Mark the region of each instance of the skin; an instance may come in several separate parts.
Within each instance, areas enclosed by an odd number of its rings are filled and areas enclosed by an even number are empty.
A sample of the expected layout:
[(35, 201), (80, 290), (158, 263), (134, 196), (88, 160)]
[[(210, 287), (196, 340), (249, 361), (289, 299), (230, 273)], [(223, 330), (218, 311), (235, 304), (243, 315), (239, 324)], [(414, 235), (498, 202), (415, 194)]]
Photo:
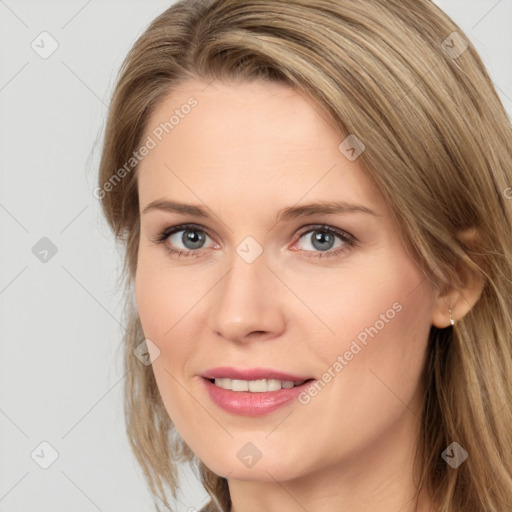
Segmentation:
[[(231, 84), (190, 80), (174, 90), (152, 114), (146, 136), (193, 95), (199, 104), (141, 161), (138, 178), (141, 221), (141, 231), (136, 278), (136, 299), (144, 333), (161, 351), (152, 366), (165, 407), (181, 437), (210, 469), (228, 479), (233, 512), (349, 511), (354, 512), (432, 510), (423, 494), (416, 510), (414, 502), (413, 460), (420, 423), (424, 358), (430, 326), (449, 326), (449, 306), (456, 321), (468, 311), (478, 296), (479, 288), (469, 289), (463, 299), (455, 293), (441, 297), (406, 251), (382, 196), (358, 160), (351, 161), (337, 148), (344, 139), (312, 100), (281, 84), (258, 82)], [(361, 333), (397, 302), (402, 308), (306, 406), (296, 401), (267, 415), (255, 418), (226, 413), (210, 400), (198, 374), (215, 366), (266, 367), (320, 379)], [(359, 212), (311, 215), (275, 223), (279, 209), (299, 204), (342, 200), (369, 207), (376, 215)], [(318, 258), (324, 252), (310, 242), (318, 224), (345, 230), (359, 241), (354, 248), (336, 237), (332, 251), (345, 246), (344, 252), (330, 258)], [(184, 246), (180, 232), (159, 245), (153, 241), (165, 228), (191, 222), (206, 230), (206, 240), (199, 250)], [(211, 214), (208, 218), (154, 209), (142, 213), (151, 202), (163, 199), (204, 206)], [(264, 251), (253, 263), (247, 263), (235, 250), (247, 236), (253, 237)], [(253, 467), (246, 467), (236, 454), (248, 441), (254, 444), (263, 456)], [(169, 255), (165, 244), (179, 250), (196, 250), (198, 257)]]

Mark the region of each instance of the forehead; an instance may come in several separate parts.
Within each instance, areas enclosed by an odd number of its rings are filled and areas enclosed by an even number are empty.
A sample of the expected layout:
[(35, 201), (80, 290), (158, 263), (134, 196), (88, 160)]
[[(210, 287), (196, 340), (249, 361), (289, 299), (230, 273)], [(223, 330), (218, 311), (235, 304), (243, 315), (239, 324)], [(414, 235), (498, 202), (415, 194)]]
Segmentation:
[(374, 204), (382, 200), (374, 184), (357, 160), (352, 162), (340, 151), (339, 145), (346, 138), (333, 125), (326, 114), (314, 100), (283, 84), (258, 81), (227, 84), (215, 81), (209, 84), (191, 80), (177, 86), (154, 111), (147, 124), (145, 136), (154, 139), (155, 146), (141, 162), (139, 168), (139, 190), (142, 202), (154, 200), (156, 195), (177, 190), (191, 197), (191, 192), (215, 193), (228, 198), (236, 191), (237, 195), (277, 198), (285, 194), (294, 203), (307, 193), (309, 199), (353, 200), (366, 198)]
[(229, 83), (214, 81), (208, 83), (195, 80), (190, 80), (180, 84), (170, 92), (155, 110), (149, 120), (146, 132), (150, 132), (163, 124), (164, 132), (163, 137), (172, 133), (176, 142), (183, 141), (180, 134), (187, 138), (190, 134), (188, 128), (202, 128), (194, 134), (201, 142), (205, 143), (203, 135), (212, 141), (212, 147), (219, 138), (225, 143), (242, 143), (241, 150), (250, 150), (252, 139), (260, 145), (265, 144), (271, 149), (279, 142), (287, 142), (287, 148), (290, 144), (314, 146), (328, 131), (335, 141), (341, 137), (327, 116), (313, 99), (283, 84), (254, 80), (249, 82)]

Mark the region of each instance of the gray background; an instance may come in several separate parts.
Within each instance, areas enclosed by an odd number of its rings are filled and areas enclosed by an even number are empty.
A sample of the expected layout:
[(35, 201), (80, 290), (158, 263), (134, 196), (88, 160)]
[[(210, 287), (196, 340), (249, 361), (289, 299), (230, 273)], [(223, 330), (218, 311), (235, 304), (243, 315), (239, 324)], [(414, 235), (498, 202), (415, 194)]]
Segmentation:
[[(0, 380), (0, 512), (55, 511), (106, 511), (146, 512), (154, 509), (141, 472), (130, 450), (124, 429), (122, 410), (123, 369), (121, 362), (121, 298), (117, 284), (120, 253), (99, 213), (99, 202), (93, 197), (102, 131), (116, 73), (129, 48), (151, 20), (171, 4), (165, 0), (101, 0), (46, 1), (0, 0), (0, 233)], [(459, 24), (479, 50), (508, 112), (512, 113), (512, 0), (437, 0), (438, 4)], [(183, 494), (175, 509), (181, 511), (204, 504), (207, 495), (189, 472), (183, 474)], [(51, 49), (51, 39), (39, 35), (46, 30), (59, 45), (56, 51), (44, 60), (31, 46), (33, 40), (40, 53)], [(39, 467), (52, 461), (52, 449), (40, 443), (48, 442), (59, 456), (47, 470)]]

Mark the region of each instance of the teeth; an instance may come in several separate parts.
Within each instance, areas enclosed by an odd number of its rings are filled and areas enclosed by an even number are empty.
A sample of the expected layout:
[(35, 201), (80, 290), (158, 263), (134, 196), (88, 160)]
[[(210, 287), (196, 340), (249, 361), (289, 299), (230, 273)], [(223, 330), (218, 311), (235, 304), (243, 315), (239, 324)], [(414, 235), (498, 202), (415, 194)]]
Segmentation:
[(215, 378), (215, 385), (227, 390), (240, 391), (260, 392), (277, 391), (281, 389), (289, 389), (304, 383), (306, 381), (298, 381), (298, 382), (269, 379), (252, 380), (250, 381), (236, 379), (222, 378)]
[(231, 383), (231, 389), (234, 391), (248, 391), (249, 389), (249, 383), (248, 381), (240, 380), (232, 380)]

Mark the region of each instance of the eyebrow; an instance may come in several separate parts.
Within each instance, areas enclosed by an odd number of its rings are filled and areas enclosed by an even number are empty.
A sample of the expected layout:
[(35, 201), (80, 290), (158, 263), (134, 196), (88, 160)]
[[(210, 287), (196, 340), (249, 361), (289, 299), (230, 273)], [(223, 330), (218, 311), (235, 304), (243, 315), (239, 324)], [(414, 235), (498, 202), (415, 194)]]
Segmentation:
[[(380, 216), (369, 208), (364, 206), (343, 201), (332, 201), (328, 202), (315, 202), (298, 206), (290, 206), (278, 211), (276, 223), (277, 222), (296, 218), (322, 214), (366, 213), (375, 216)], [(188, 204), (164, 199), (159, 199), (148, 204), (141, 213), (145, 214), (151, 211), (156, 210), (182, 214), (186, 214), (198, 217), (210, 217), (208, 210), (199, 205)]]

